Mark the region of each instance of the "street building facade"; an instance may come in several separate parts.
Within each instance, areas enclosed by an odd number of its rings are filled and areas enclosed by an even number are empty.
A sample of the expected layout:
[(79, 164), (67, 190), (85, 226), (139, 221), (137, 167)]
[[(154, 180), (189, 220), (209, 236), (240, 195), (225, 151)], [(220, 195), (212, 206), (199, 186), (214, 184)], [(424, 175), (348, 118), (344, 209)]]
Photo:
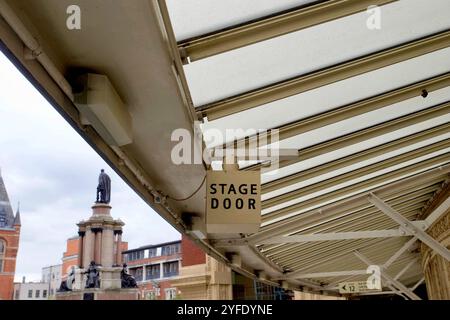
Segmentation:
[(14, 215), (7, 191), (0, 171), (0, 300), (12, 300), (14, 291), (14, 281), (16, 266), (16, 260), (19, 247), (19, 243), (21, 227), (20, 211), (18, 207), (16, 215)]

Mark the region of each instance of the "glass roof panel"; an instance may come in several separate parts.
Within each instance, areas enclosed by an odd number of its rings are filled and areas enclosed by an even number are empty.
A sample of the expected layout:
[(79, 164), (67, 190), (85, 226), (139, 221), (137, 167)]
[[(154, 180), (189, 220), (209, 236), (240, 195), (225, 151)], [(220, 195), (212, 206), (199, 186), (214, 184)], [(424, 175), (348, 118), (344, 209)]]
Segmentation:
[(450, 151), (450, 148), (446, 148), (433, 153), (404, 162), (400, 164), (383, 169), (378, 171), (338, 185), (327, 188), (321, 190), (306, 196), (300, 197), (296, 199), (284, 202), (284, 203), (267, 208), (262, 210), (263, 215), (273, 211), (281, 209), (291, 205), (299, 203), (307, 200), (327, 193), (332, 192), (345, 187), (353, 185), (357, 183), (371, 179), (371, 178), (379, 176), (407, 166), (413, 164), (419, 163), (423, 161)]
[(356, 153), (400, 138), (446, 123), (450, 123), (450, 114), (449, 114), (422, 122), (416, 125), (411, 126), (386, 134), (355, 144), (325, 154), (279, 169), (275, 172), (268, 172), (263, 175), (263, 183), (285, 176), (293, 174), (299, 171), (305, 170), (330, 161), (344, 157), (348, 155)]
[(406, 100), (399, 103), (344, 120), (324, 127), (319, 128), (291, 138), (283, 140), (279, 142), (280, 148), (301, 149), (360, 130), (400, 117), (446, 102), (450, 101), (450, 86), (434, 92), (425, 99), (421, 97)]
[[(430, 139), (390, 152), (384, 154), (355, 164), (350, 165), (344, 168), (329, 172), (330, 173), (325, 174), (293, 184), (287, 187), (281, 188), (275, 191), (268, 193), (262, 195), (262, 201), (288, 192), (299, 189), (312, 184), (332, 178), (345, 173), (350, 172), (369, 165), (400, 155), (413, 150), (417, 150), (428, 145), (447, 139), (450, 139), (450, 131), (449, 133)], [(269, 176), (272, 181), (272, 177), (264, 174), (262, 176), (262, 182), (265, 183)]]
[(316, 70), (416, 39), (450, 28), (450, 20), (447, 15), (450, 10), (450, 0), (434, 0), (432, 6), (428, 1), (418, 0), (401, 0), (381, 7), (381, 30), (370, 30), (366, 27), (367, 13), (363, 12), (325, 23), (245, 47), (191, 63), (185, 66), (185, 72), (195, 106), (202, 105)]
[[(264, 215), (287, 206), (307, 200), (336, 190), (379, 175), (384, 174), (411, 164), (418, 163), (424, 160), (450, 151), (450, 147), (449, 148), (433, 153), (429, 155), (412, 160), (396, 166), (390, 167), (386, 169), (342, 184), (331, 188), (325, 189), (310, 195), (269, 208), (262, 210), (262, 215)], [(264, 226), (290, 217), (312, 209), (317, 208), (330, 203), (358, 194), (401, 179), (430, 169), (426, 168), (403, 176), (399, 178), (392, 179), (384, 181), (372, 187), (356, 190), (350, 194), (333, 199), (322, 203), (318, 205), (313, 206), (288, 214), (285, 216), (268, 221), (261, 225)], [(449, 162), (443, 160), (441, 164)], [(434, 165), (429, 168), (435, 167), (438, 165)]]
[[(208, 147), (218, 146), (223, 142), (209, 140), (207, 132), (211, 129), (218, 130), (225, 136), (226, 129), (239, 128), (244, 132), (248, 130), (263, 130), (269, 128), (275, 128), (285, 124), (333, 109), (357, 101), (423, 80), (442, 74), (450, 70), (450, 47), (438, 51), (357, 76), (309, 91), (284, 99), (203, 124), (202, 128), (205, 133), (205, 142)], [(423, 104), (428, 99), (433, 99), (438, 92), (430, 92), (427, 99), (416, 99), (416, 103)], [(227, 137), (227, 143), (234, 138)], [(242, 134), (236, 138), (242, 138), (246, 134)]]
[(293, 8), (316, 2), (316, 0), (225, 0), (166, 0), (167, 5), (172, 24), (177, 41), (198, 36), (263, 17)]

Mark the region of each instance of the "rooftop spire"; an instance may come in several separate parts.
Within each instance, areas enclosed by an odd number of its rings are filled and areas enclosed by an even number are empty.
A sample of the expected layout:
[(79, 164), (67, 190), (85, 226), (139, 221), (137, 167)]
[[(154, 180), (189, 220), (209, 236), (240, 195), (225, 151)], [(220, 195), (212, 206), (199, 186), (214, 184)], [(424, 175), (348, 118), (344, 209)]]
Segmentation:
[(16, 226), (20, 226), (21, 225), (20, 208), (20, 200), (18, 203), (17, 211), (14, 219), (14, 223), (12, 223)]
[(0, 227), (3, 228), (12, 228), (15, 219), (11, 205), (9, 199), (3, 179), (1, 173), (0, 176)]

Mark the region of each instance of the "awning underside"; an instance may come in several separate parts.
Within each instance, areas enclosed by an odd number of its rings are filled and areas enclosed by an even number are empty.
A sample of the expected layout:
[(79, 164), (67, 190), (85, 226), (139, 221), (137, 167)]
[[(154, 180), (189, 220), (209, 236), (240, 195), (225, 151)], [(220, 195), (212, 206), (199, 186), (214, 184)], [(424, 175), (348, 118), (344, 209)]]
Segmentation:
[[(166, 2), (189, 86), (185, 89), (192, 98), (192, 107), (203, 122), (202, 127), (206, 135), (209, 129), (244, 129), (237, 141), (248, 138), (244, 130), (279, 129), (280, 148), (298, 150), (298, 158), (280, 161), (278, 170), (274, 171), (256, 163), (240, 162), (241, 170), (262, 170), (263, 196), (262, 227), (257, 234), (217, 241), (216, 246), (237, 250), (242, 245), (254, 246), (263, 259), (285, 273), (281, 278), (318, 286), (326, 290), (337, 290), (337, 283), (346, 280), (365, 280), (368, 276), (363, 273), (367, 266), (354, 252), (359, 252), (378, 265), (387, 264), (387, 272), (408, 287), (412, 287), (423, 278), (418, 242), (411, 241), (412, 235), (393, 234), (382, 231), (399, 229), (399, 224), (368, 200), (367, 195), (374, 193), (409, 221), (423, 220), (428, 205), (448, 178), (448, 165), (450, 161), (450, 23), (450, 2), (443, 0), (429, 1), (411, 0), (388, 1), (231, 1), (171, 0)], [(368, 21), (375, 11), (367, 11), (368, 5), (379, 5), (380, 27), (368, 27)], [(319, 234), (316, 238), (299, 238), (284, 244), (280, 237)], [(350, 238), (360, 231), (380, 231), (369, 238)], [(234, 141), (229, 139), (220, 143), (205, 143), (211, 149)], [(321, 240), (320, 233), (332, 239)]]

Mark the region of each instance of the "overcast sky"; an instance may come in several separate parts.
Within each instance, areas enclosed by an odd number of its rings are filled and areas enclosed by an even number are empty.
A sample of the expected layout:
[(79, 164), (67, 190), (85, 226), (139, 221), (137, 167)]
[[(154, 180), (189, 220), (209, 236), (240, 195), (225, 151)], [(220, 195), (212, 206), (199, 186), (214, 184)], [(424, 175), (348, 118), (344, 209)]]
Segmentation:
[(95, 200), (97, 181), (100, 169), (104, 168), (112, 179), (112, 192), (111, 201), (113, 217), (122, 219), (125, 223), (123, 239), (129, 242), (129, 248), (179, 239), (180, 234), (139, 198), (66, 122), (9, 61), (0, 51), (0, 168), (15, 213), (19, 200), (22, 223), (22, 228), (16, 270), (16, 282), (24, 276), (31, 281), (40, 281), (42, 267), (60, 263), (67, 238), (77, 235), (77, 222), (90, 216), (92, 206)]

